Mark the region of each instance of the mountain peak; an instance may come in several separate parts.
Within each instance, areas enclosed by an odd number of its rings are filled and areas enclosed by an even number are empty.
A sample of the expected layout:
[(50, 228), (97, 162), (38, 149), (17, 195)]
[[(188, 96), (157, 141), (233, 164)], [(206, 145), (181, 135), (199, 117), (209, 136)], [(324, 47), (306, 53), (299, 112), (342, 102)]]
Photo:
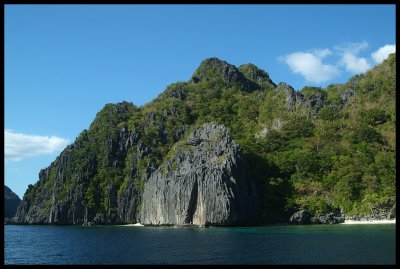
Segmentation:
[(191, 80), (195, 83), (199, 83), (202, 81), (209, 81), (207, 82), (216, 81), (221, 81), (221, 80), (229, 86), (237, 86), (240, 90), (249, 91), (259, 89), (260, 87), (258, 84), (246, 78), (244, 74), (235, 66), (231, 64), (216, 57), (211, 57), (213, 58), (208, 58), (202, 61), (200, 65), (194, 73)]
[(192, 80), (196, 83), (202, 80), (208, 80), (213, 77), (217, 76), (218, 77), (222, 77), (223, 80), (229, 84), (237, 81), (242, 78), (240, 73), (238, 69), (233, 65), (216, 57), (212, 57), (206, 59), (202, 61), (199, 67), (197, 68), (192, 77)]
[(276, 84), (270, 79), (269, 74), (265, 71), (250, 63), (246, 64), (244, 64), (239, 66), (239, 71), (244, 74), (245, 77), (257, 83), (267, 83), (273, 85), (273, 87), (276, 87)]

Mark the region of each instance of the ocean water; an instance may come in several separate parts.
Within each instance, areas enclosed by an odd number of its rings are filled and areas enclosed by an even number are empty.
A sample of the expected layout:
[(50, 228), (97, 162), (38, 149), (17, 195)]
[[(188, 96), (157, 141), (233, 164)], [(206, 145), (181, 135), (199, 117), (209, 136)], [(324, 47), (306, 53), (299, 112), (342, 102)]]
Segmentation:
[(232, 228), (211, 227), (207, 228), (140, 227), (126, 226), (99, 226), (91, 227), (69, 226), (32, 226), (4, 225), (4, 264), (11, 264), (396, 264), (396, 224), (380, 224), (378, 225), (331, 225), (242, 227)]

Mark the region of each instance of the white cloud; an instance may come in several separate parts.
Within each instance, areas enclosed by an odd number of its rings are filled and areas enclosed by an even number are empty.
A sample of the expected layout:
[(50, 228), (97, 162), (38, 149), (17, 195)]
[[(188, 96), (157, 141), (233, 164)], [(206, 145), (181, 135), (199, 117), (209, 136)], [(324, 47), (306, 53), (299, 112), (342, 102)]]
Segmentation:
[(355, 43), (347, 42), (334, 48), (341, 54), (341, 58), (340, 62), (344, 65), (346, 70), (352, 73), (357, 74), (365, 72), (372, 67), (368, 62), (366, 58), (358, 57), (357, 54), (362, 50), (368, 48), (368, 43), (366, 41), (359, 43)]
[(322, 63), (321, 58), (325, 57), (331, 53), (328, 49), (317, 49), (310, 52), (296, 52), (285, 56), (283, 59), (293, 72), (304, 76), (307, 81), (315, 83), (319, 83), (327, 81), (338, 75), (339, 73), (336, 67), (332, 65)]
[(30, 157), (51, 154), (56, 152), (64, 147), (70, 142), (66, 139), (54, 136), (50, 136), (29, 135), (20, 133), (16, 133), (12, 130), (5, 129), (5, 159), (9, 159), (14, 161), (18, 161)]
[(389, 54), (396, 52), (396, 46), (392, 44), (390, 45), (386, 45), (380, 48), (376, 51), (371, 54), (371, 56), (377, 64), (381, 63), (382, 62), (387, 58)]
[(356, 74), (363, 73), (372, 67), (370, 65), (365, 58), (359, 57), (349, 52), (343, 54), (342, 59), (342, 60), (345, 65), (346, 70), (348, 71)]
[[(395, 44), (389, 44), (380, 48), (371, 54), (371, 57), (362, 57), (358, 54), (369, 47), (368, 42), (364, 41), (359, 43), (353, 42), (345, 42), (332, 48), (334, 50), (317, 48), (309, 50), (305, 52), (296, 52), (277, 58), (288, 65), (292, 72), (302, 75), (306, 80), (307, 82), (318, 83), (326, 82), (335, 78), (341, 74), (345, 70), (350, 73), (357, 74), (364, 73), (374, 66), (374, 62), (380, 63), (387, 58), (389, 54), (396, 52)], [(336, 64), (329, 64), (323, 63), (323, 59), (331, 55), (336, 58)]]

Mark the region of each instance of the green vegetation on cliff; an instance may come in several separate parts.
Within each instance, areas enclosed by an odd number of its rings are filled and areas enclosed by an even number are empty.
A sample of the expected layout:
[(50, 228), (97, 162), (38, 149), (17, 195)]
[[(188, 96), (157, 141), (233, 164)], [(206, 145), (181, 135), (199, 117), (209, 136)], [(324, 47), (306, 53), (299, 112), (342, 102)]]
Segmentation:
[[(262, 197), (262, 222), (286, 221), (292, 212), (304, 208), (317, 215), (338, 207), (347, 215), (366, 214), (381, 204), (395, 201), (396, 190), (395, 131), (396, 58), (393, 53), (386, 61), (361, 75), (354, 76), (345, 84), (330, 85), (326, 88), (306, 87), (297, 92), (284, 83), (275, 85), (266, 72), (251, 64), (242, 65), (238, 68), (216, 58), (206, 59), (195, 72), (191, 80), (172, 84), (153, 101), (141, 107), (137, 107), (130, 103), (107, 104), (98, 114), (88, 130), (84, 130), (72, 145), (66, 148), (50, 167), (41, 171), (40, 180), (28, 189), (24, 197), (25, 207), (34, 205), (42, 211), (51, 212), (50, 207), (67, 203), (71, 207), (78, 207), (80, 197), (84, 209), (89, 211), (88, 215), (105, 214), (110, 218), (118, 216), (118, 203), (133, 191), (139, 197), (143, 190), (143, 184), (150, 174), (168, 158), (181, 139), (196, 125), (212, 121), (225, 125), (243, 150), (251, 176), (256, 181)], [(135, 202), (136, 210), (140, 208), (140, 197)], [(78, 196), (70, 190), (79, 190), (82, 196)]]

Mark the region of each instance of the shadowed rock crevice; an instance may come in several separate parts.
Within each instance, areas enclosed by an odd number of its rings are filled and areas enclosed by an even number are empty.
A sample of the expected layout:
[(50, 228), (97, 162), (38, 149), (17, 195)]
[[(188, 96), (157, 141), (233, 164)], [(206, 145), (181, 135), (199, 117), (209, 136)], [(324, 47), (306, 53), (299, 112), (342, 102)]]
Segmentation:
[(193, 216), (195, 213), (197, 205), (198, 193), (198, 184), (196, 180), (193, 185), (192, 192), (191, 192), (189, 201), (188, 208), (186, 212), (186, 217), (184, 221), (185, 224), (192, 224), (193, 222)]

